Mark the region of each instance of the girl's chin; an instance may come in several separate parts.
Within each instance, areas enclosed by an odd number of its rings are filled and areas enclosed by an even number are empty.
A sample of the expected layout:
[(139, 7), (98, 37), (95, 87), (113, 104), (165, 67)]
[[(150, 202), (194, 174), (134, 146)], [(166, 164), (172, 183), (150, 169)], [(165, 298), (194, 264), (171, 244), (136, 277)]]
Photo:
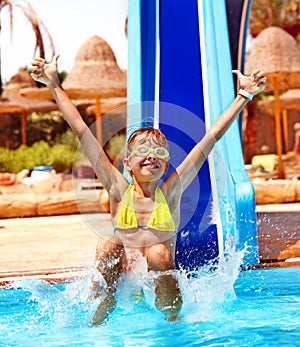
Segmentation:
[(160, 173), (159, 169), (153, 169), (147, 168), (143, 168), (140, 172), (142, 176), (146, 177), (157, 178), (159, 176), (161, 176)]

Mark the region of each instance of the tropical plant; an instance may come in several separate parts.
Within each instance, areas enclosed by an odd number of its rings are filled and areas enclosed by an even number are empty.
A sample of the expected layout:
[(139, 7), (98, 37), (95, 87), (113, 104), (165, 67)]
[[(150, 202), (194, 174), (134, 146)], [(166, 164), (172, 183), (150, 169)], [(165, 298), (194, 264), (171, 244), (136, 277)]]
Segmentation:
[[(49, 41), (52, 57), (55, 53), (54, 45), (52, 38), (47, 29), (43, 23), (38, 16), (35, 10), (27, 0), (0, 0), (0, 39), (1, 37), (1, 16), (3, 12), (7, 10), (9, 17), (11, 36), (12, 38), (13, 28), (13, 23), (14, 11), (19, 8), (23, 14), (27, 19), (32, 28), (35, 35), (36, 41), (33, 55), (37, 54), (45, 59), (45, 44), (44, 46), (45, 38)], [(0, 95), (2, 92), (2, 84), (1, 61), (1, 46), (0, 48)]]
[(41, 166), (50, 165), (58, 172), (67, 172), (71, 170), (75, 156), (78, 152), (77, 149), (69, 145), (61, 144), (57, 144), (51, 147), (46, 141), (39, 141), (29, 147), (23, 145), (14, 150), (8, 150), (10, 149), (0, 147), (0, 172), (19, 172), (24, 169), (32, 170), (34, 166)]

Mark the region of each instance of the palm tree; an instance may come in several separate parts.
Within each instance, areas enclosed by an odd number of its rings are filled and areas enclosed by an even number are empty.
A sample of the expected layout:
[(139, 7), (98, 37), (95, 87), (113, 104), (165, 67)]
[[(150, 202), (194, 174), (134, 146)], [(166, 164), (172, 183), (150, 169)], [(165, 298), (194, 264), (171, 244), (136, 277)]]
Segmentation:
[[(31, 25), (35, 35), (36, 41), (33, 54), (37, 54), (45, 59), (45, 49), (44, 42), (46, 37), (49, 42), (52, 56), (55, 54), (54, 44), (52, 38), (47, 29), (39, 18), (37, 14), (31, 5), (27, 0), (0, 0), (0, 37), (1, 35), (1, 15), (3, 10), (7, 10), (9, 16), (10, 22), (10, 30), (12, 36), (13, 30), (13, 15), (15, 9), (20, 9)], [(0, 95), (2, 92), (2, 85), (1, 62), (1, 46), (0, 48)]]

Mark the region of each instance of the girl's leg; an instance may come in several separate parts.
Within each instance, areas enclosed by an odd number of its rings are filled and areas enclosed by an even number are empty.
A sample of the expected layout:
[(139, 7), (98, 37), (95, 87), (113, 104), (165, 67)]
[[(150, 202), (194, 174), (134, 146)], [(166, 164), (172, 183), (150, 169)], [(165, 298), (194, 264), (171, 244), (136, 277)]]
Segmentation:
[[(182, 299), (180, 291), (178, 287), (178, 283), (172, 274), (161, 274), (155, 281), (156, 288), (155, 289), (156, 296), (155, 303), (156, 307), (159, 311), (163, 312), (166, 318), (170, 321), (174, 321), (178, 320), (178, 314), (182, 306)], [(148, 265), (149, 270), (164, 272), (162, 271), (173, 270), (175, 269), (174, 261), (170, 252), (164, 244), (158, 244), (147, 249), (145, 253), (147, 259)]]
[[(107, 294), (104, 300), (100, 304), (97, 309), (94, 315), (91, 324), (101, 324), (109, 315), (116, 307), (116, 301), (114, 296), (116, 289), (116, 282), (119, 277), (122, 270), (122, 263), (124, 259), (125, 255), (123, 246), (119, 243), (117, 238), (113, 237), (107, 240), (100, 238), (97, 244), (96, 249), (95, 259), (97, 267), (97, 270), (101, 273), (105, 280), (107, 285)], [(97, 289), (97, 283), (94, 283), (93, 287)]]

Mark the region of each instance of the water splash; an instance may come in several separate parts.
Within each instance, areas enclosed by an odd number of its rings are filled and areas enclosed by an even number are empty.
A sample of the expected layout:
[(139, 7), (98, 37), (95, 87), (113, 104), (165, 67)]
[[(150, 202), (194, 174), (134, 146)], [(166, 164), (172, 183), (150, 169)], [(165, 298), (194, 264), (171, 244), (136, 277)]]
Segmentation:
[[(36, 316), (31, 318), (37, 320), (45, 326), (50, 324), (55, 327), (82, 326), (88, 325), (96, 307), (105, 293), (105, 284), (102, 276), (97, 273), (92, 266), (85, 277), (76, 279), (70, 283), (54, 286), (45, 281), (28, 279), (16, 282), (15, 286), (31, 294), (29, 301), (36, 305)], [(230, 237), (226, 243), (225, 251), (223, 257), (210, 263), (196, 271), (191, 272), (183, 271), (174, 271), (173, 273), (178, 279), (184, 302), (181, 313), (182, 320), (188, 322), (195, 322), (213, 320), (222, 315), (222, 304), (235, 298), (234, 284), (239, 274), (245, 250), (237, 252)], [(115, 315), (127, 316), (131, 314), (153, 314), (156, 310), (154, 304), (155, 296), (154, 292), (155, 288), (154, 281), (156, 273), (130, 273), (121, 277), (118, 286), (117, 298), (118, 306)], [(91, 284), (96, 275), (103, 292), (96, 300), (91, 300)], [(139, 295), (143, 293), (142, 300)]]
[(179, 276), (180, 286), (182, 291), (184, 304), (182, 311), (185, 321), (190, 322), (205, 321), (215, 319), (222, 314), (222, 305), (227, 302), (235, 299), (234, 285), (240, 272), (243, 259), (247, 249), (236, 251), (232, 237), (229, 233), (225, 245), (224, 257), (212, 261), (195, 272), (189, 273), (183, 273)]
[(83, 294), (87, 288), (85, 280), (77, 280), (73, 283), (53, 286), (46, 281), (41, 280), (25, 279), (15, 283), (14, 286), (20, 288), (25, 292), (29, 292), (30, 296), (26, 303), (29, 305), (34, 305), (34, 315), (30, 316), (31, 321), (35, 321), (40, 326), (64, 327), (71, 326), (76, 326), (89, 322), (91, 316), (90, 311), (91, 304), (86, 300), (87, 296)]

